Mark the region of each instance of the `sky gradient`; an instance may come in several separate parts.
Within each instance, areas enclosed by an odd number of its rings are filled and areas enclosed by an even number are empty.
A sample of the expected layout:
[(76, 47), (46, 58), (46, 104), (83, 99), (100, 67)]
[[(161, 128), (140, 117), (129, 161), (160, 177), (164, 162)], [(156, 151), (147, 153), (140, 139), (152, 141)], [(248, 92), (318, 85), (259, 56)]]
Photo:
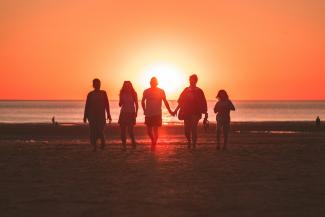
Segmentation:
[(213, 99), (219, 89), (226, 89), (233, 99), (273, 99), (277, 100), (298, 99), (325, 99), (325, 1), (317, 0), (260, 1), (256, 0), (210, 1), (152, 1), (115, 1), (29, 0), (0, 0), (0, 70), (1, 76), (0, 99), (84, 99), (91, 86), (91, 80), (96, 77), (100, 78), (111, 99), (116, 99), (120, 88), (124, 80), (132, 80), (140, 97), (145, 87), (148, 72), (157, 65), (170, 65), (177, 70), (183, 79), (177, 90), (167, 93), (169, 98), (176, 98), (186, 84), (188, 75), (195, 73), (199, 76), (199, 86), (205, 91), (207, 98)]

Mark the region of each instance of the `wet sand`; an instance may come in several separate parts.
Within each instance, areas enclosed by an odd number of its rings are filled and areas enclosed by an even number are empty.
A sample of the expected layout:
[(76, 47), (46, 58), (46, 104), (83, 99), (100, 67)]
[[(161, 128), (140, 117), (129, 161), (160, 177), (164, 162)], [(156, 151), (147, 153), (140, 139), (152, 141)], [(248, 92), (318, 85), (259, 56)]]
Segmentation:
[(143, 125), (136, 128), (139, 145), (135, 150), (129, 147), (127, 151), (120, 151), (118, 127), (114, 124), (107, 129), (107, 145), (104, 151), (92, 152), (87, 140), (88, 136), (87, 127), (82, 125), (69, 125), (54, 127), (44, 124), (0, 124), (0, 216), (85, 216), (185, 216), (273, 216), (295, 216), (325, 216), (325, 127), (317, 128), (311, 122), (270, 122), (266, 123), (233, 123), (229, 149), (225, 151), (215, 150), (213, 125), (207, 134), (200, 128), (198, 149), (190, 150), (185, 146), (182, 126), (164, 126), (161, 130), (161, 137), (156, 153), (151, 153)]

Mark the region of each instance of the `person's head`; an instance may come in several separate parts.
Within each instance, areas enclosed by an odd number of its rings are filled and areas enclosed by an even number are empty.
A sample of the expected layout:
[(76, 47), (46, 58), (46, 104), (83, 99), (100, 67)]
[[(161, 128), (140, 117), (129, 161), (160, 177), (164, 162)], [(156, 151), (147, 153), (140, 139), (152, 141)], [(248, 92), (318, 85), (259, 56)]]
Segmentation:
[(151, 88), (152, 87), (157, 87), (158, 85), (158, 81), (156, 77), (152, 77), (150, 81)]
[(94, 78), (96, 79), (93, 79), (93, 88), (96, 90), (100, 90), (101, 83), (99, 79), (98, 78)]
[(190, 86), (196, 86), (196, 85), (198, 81), (198, 76), (196, 74), (192, 74), (189, 78)]
[(221, 91), (220, 89), (217, 95), (217, 98), (222, 101), (229, 100), (229, 97), (226, 91), (222, 89)]
[(122, 93), (132, 93), (132, 95), (135, 91), (131, 82), (132, 81), (124, 81), (123, 85), (120, 91), (120, 95)]

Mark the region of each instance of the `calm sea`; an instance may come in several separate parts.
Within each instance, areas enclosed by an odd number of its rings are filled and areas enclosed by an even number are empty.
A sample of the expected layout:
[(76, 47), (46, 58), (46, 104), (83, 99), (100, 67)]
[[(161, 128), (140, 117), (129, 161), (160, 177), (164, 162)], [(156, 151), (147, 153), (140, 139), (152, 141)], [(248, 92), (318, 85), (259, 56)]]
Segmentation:
[[(313, 121), (318, 116), (325, 119), (325, 101), (233, 101), (236, 107), (236, 111), (231, 113), (232, 121)], [(51, 118), (55, 116), (56, 121), (67, 123), (82, 123), (84, 102), (82, 101), (6, 101), (2, 100), (0, 103), (0, 122), (5, 123), (29, 123), (34, 122), (40, 123), (51, 122)], [(113, 122), (117, 122), (119, 112), (118, 101), (111, 101), (111, 111)], [(164, 111), (163, 119), (164, 123), (176, 123), (180, 121), (175, 117), (171, 117), (164, 107), (163, 113)], [(209, 111), (209, 121), (215, 121), (215, 116), (213, 112), (215, 101), (208, 101)], [(140, 108), (138, 119), (137, 118), (138, 123), (143, 123), (144, 119), (142, 110)], [(171, 107), (176, 108), (176, 101), (170, 101)]]

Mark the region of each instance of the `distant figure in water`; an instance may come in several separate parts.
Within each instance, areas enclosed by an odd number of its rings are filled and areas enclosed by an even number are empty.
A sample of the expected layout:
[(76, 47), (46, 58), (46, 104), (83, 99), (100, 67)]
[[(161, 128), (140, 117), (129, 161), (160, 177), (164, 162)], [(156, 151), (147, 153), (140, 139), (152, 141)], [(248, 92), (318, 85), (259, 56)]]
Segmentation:
[(130, 137), (131, 137), (133, 148), (136, 148), (136, 143), (134, 135), (134, 126), (136, 123), (136, 119), (138, 111), (138, 99), (137, 94), (133, 87), (132, 83), (129, 81), (124, 81), (122, 88), (120, 91), (119, 100), (119, 105), (121, 108), (118, 122), (120, 126), (121, 134), (122, 147), (125, 151), (126, 147), (126, 131), (128, 131)]
[(145, 119), (145, 123), (147, 127), (147, 131), (149, 136), (151, 140), (151, 150), (153, 151), (155, 150), (158, 138), (158, 129), (162, 124), (162, 101), (163, 101), (170, 114), (172, 114), (169, 104), (166, 98), (166, 96), (164, 90), (157, 87), (158, 85), (158, 81), (156, 77), (152, 77), (150, 81), (150, 83), (151, 87), (145, 90), (143, 93), (141, 104), (144, 111)]
[(202, 114), (205, 115), (203, 123), (206, 130), (208, 126), (208, 122), (207, 103), (204, 93), (200, 88), (196, 86), (198, 81), (198, 78), (196, 74), (194, 74), (189, 77), (189, 81), (190, 85), (184, 89), (180, 96), (178, 100), (178, 105), (173, 114), (176, 115), (178, 111), (178, 117), (180, 120), (184, 120), (185, 135), (187, 139), (188, 143), (188, 148), (196, 148), (197, 138), (197, 128), (199, 120), (202, 118)]
[(316, 125), (318, 128), (321, 124), (321, 121), (319, 116), (317, 116), (316, 121)]
[(223, 130), (224, 141), (223, 150), (227, 150), (228, 136), (230, 125), (230, 112), (231, 110), (235, 111), (235, 108), (233, 104), (229, 98), (227, 92), (224, 90), (220, 90), (217, 95), (218, 102), (216, 104), (214, 108), (214, 112), (216, 113), (217, 129), (217, 144), (216, 148), (220, 150), (220, 140), (221, 130)]
[(84, 117), (83, 121), (86, 123), (88, 119), (90, 130), (90, 142), (93, 146), (95, 152), (97, 149), (96, 143), (99, 138), (101, 141), (101, 149), (104, 149), (105, 145), (104, 128), (106, 124), (106, 114), (110, 124), (111, 122), (111, 118), (109, 105), (109, 101), (107, 95), (105, 91), (100, 89), (101, 83), (97, 78), (93, 80), (93, 86), (94, 90), (88, 93), (86, 102), (85, 106)]
[(55, 116), (53, 116), (51, 120), (52, 122), (52, 126), (55, 127), (59, 125), (59, 123), (55, 120)]
[(55, 117), (54, 115), (51, 120), (52, 122), (52, 126), (56, 127), (54, 126), (56, 126)]

